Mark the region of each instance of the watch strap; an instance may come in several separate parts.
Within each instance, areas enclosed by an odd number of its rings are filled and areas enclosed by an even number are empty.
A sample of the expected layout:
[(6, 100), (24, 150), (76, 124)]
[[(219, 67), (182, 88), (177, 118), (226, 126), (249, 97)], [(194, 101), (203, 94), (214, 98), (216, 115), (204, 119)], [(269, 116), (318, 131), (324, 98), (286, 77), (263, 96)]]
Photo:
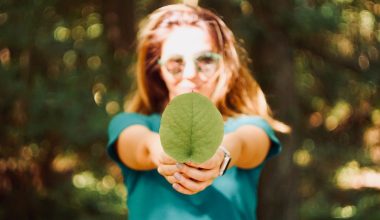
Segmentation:
[(220, 146), (220, 148), (224, 153), (224, 158), (222, 163), (220, 167), (219, 176), (223, 176), (227, 170), (229, 164), (231, 160), (231, 155), (229, 151), (223, 146)]

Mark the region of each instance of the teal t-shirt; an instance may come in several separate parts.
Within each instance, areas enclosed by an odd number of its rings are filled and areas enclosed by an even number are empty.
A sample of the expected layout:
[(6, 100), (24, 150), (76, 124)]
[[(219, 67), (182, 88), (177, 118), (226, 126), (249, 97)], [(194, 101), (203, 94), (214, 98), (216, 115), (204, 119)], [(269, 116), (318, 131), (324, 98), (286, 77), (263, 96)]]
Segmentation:
[[(145, 115), (134, 113), (120, 113), (113, 118), (109, 125), (108, 132), (109, 139), (107, 150), (112, 159), (120, 166), (128, 192), (127, 204), (129, 220), (222, 220), (256, 220), (257, 193), (259, 178), (264, 163), (252, 169), (240, 169), (235, 166), (228, 169), (224, 176), (219, 177), (208, 187), (204, 190), (194, 195), (185, 195), (178, 192), (173, 189), (170, 183), (155, 170), (147, 171), (137, 171), (129, 168), (122, 163), (117, 154), (114, 146), (117, 139), (121, 132), (130, 125), (142, 125), (154, 132), (159, 132), (160, 122), (161, 117), (159, 114)], [(280, 152), (281, 146), (272, 128), (263, 118), (255, 116), (242, 116), (235, 118), (230, 118), (225, 122), (224, 129), (225, 133), (231, 132), (244, 125), (253, 125), (263, 129), (271, 140), (271, 147), (265, 161)]]

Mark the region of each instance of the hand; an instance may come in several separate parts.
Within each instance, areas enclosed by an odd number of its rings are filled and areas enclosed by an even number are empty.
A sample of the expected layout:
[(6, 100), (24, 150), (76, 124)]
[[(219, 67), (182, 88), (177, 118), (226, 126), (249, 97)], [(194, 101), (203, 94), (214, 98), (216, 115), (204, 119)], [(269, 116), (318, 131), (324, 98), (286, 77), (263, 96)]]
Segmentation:
[(174, 189), (181, 193), (189, 195), (195, 194), (202, 191), (210, 185), (211, 185), (215, 178), (219, 177), (219, 172), (220, 166), (224, 158), (224, 154), (222, 150), (218, 149), (211, 159), (201, 164), (198, 164), (190, 162), (183, 164), (176, 163), (176, 161), (168, 156), (164, 154), (160, 157), (158, 172), (165, 177), (167, 181), (171, 183)]
[(149, 154), (150, 160), (154, 165), (154, 166), (158, 167), (160, 163), (159, 161), (162, 154), (164, 154), (164, 151), (160, 141), (160, 137), (158, 133), (152, 132), (150, 133), (152, 134), (147, 137), (147, 143)]

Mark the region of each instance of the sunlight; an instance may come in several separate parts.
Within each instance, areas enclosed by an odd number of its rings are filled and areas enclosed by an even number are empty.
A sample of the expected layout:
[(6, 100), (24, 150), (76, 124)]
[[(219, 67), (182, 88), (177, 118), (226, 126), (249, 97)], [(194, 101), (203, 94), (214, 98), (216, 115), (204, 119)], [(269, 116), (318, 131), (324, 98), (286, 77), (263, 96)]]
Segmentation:
[(77, 54), (74, 50), (70, 50), (66, 52), (65, 53), (63, 57), (63, 61), (65, 65), (69, 68), (70, 68), (74, 67), (77, 60), (78, 55)]
[(315, 144), (313, 140), (311, 139), (305, 139), (303, 142), (302, 147), (296, 151), (293, 155), (293, 159), (294, 163), (301, 167), (305, 167), (309, 166), (312, 161), (313, 157), (312, 156), (311, 151), (315, 149)]
[(380, 145), (380, 128), (374, 127), (370, 127), (372, 128), (368, 128), (364, 133), (363, 137), (365, 145), (369, 147), (372, 147), (376, 145)]
[(332, 212), (333, 219), (334, 218), (343, 219), (347, 218), (351, 218), (352, 217), (356, 214), (356, 210), (357, 210), (355, 206), (345, 206), (343, 207), (335, 207)]
[(315, 127), (319, 127), (323, 122), (323, 117), (321, 113), (319, 112), (315, 112), (311, 114), (309, 118), (309, 122), (310, 126)]
[(96, 182), (96, 178), (94, 176), (92, 172), (88, 171), (84, 171), (84, 172), (74, 175), (72, 179), (73, 185), (77, 188), (87, 188), (92, 187), (94, 186)]
[(99, 106), (102, 102), (102, 93), (98, 91), (94, 94), (94, 99), (95, 103)]
[(353, 0), (334, 0), (335, 3), (347, 4), (353, 2)]
[(349, 57), (351, 57), (354, 53), (354, 46), (353, 44), (348, 38), (344, 37), (335, 37), (334, 40), (337, 46), (338, 51), (344, 56)]
[(52, 168), (57, 172), (66, 172), (72, 170), (77, 166), (78, 162), (78, 158), (77, 154), (71, 153), (67, 154), (60, 154), (55, 157), (52, 163)]
[(99, 107), (103, 102), (103, 96), (107, 91), (107, 89), (103, 83), (97, 83), (93, 86), (92, 90), (93, 96), (93, 98), (95, 102)]
[(369, 39), (372, 32), (373, 32), (375, 21), (375, 19), (373, 15), (370, 11), (364, 10), (360, 12), (360, 34), (364, 37), (368, 39)]
[(242, 13), (246, 16), (251, 15), (253, 12), (253, 8), (249, 1), (244, 0), (244, 1), (241, 2), (240, 6)]
[(86, 31), (84, 27), (80, 25), (79, 25), (75, 27), (71, 30), (71, 36), (75, 41), (78, 40), (83, 40), (86, 34)]
[(0, 61), (2, 65), (6, 66), (10, 64), (11, 58), (11, 53), (9, 49), (10, 48), (5, 48), (1, 50), (0, 51)]
[(101, 24), (94, 24), (90, 26), (87, 29), (87, 35), (89, 39), (94, 39), (100, 36), (103, 32), (103, 25)]
[(370, 64), (368, 57), (366, 55), (362, 54), (363, 55), (360, 55), (358, 59), (358, 63), (361, 69), (363, 70), (367, 70), (369, 68)]
[(296, 151), (293, 156), (293, 160), (297, 165), (301, 167), (305, 167), (309, 165), (311, 161), (312, 158), (311, 155), (308, 150), (304, 149), (300, 149)]
[(325, 126), (328, 131), (332, 131), (336, 129), (338, 127), (339, 123), (339, 122), (336, 116), (332, 115), (330, 116), (328, 116), (325, 121)]
[(95, 70), (99, 69), (100, 65), (101, 67), (102, 62), (101, 58), (98, 56), (93, 56), (87, 59), (87, 66), (91, 69), (95, 71)]
[(107, 103), (106, 106), (106, 110), (109, 115), (113, 115), (117, 113), (120, 109), (120, 106), (118, 102), (114, 101), (111, 101)]
[(374, 5), (373, 8), (373, 12), (377, 15), (379, 16), (380, 14), (380, 4), (378, 3)]
[(8, 13), (4, 12), (0, 13), (0, 25), (1, 25), (7, 22), (8, 18)]
[(377, 109), (373, 111), (371, 115), (372, 123), (375, 125), (380, 125), (380, 109)]
[(344, 100), (339, 100), (341, 101), (338, 101), (329, 113), (329, 115), (325, 120), (325, 126), (328, 131), (330, 131), (334, 130), (342, 123), (350, 117), (352, 113), (352, 108), (350, 104)]
[(380, 172), (374, 169), (366, 167), (360, 167), (358, 161), (351, 161), (341, 168), (337, 173), (335, 177), (337, 186), (342, 189), (354, 189), (371, 188), (380, 190)]
[(70, 36), (70, 29), (67, 28), (63, 26), (58, 26), (54, 31), (54, 38), (55, 40), (60, 42), (64, 42), (68, 40)]

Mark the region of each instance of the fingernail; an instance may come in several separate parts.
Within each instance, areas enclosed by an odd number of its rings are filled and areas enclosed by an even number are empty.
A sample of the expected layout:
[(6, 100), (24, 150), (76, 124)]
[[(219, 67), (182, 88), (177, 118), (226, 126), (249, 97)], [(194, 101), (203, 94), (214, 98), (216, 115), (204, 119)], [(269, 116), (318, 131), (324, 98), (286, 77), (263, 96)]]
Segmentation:
[(175, 184), (172, 185), (174, 189), (178, 189), (178, 184), (173, 183)]
[(183, 177), (178, 173), (175, 173), (174, 176), (177, 180), (179, 180)]
[(184, 165), (181, 163), (176, 163), (176, 166), (178, 169), (182, 169)]

